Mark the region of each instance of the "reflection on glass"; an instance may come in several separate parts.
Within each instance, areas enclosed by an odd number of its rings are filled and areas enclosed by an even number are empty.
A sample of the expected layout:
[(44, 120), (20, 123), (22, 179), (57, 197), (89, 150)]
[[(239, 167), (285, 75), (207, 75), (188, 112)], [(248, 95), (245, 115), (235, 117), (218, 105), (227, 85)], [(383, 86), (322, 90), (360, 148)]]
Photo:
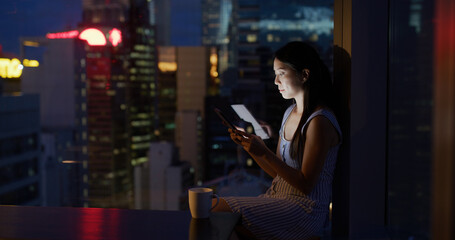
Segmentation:
[(432, 32), (433, 2), (428, 0), (413, 0), (409, 1), (391, 1), (390, 14), (390, 73), (389, 90), (388, 175), (388, 223), (391, 234), (404, 239), (428, 239), (430, 227), (429, 218), (430, 214), (431, 178), (431, 149), (433, 96), (432, 95), (432, 56), (433, 36)]
[[(17, 40), (19, 48), (4, 45), (0, 52), (0, 59), (8, 59), (8, 65), (24, 64), (22, 75), (18, 78), (15, 67), (10, 79), (0, 80), (0, 204), (14, 204), (48, 206), (106, 207), (172, 210), (185, 210), (186, 201), (184, 192), (190, 185), (204, 184), (230, 195), (258, 195), (270, 183), (260, 173), (254, 161), (239, 153), (222, 125), (218, 125), (212, 110), (214, 105), (220, 103), (243, 102), (256, 111), (257, 116), (279, 129), (280, 114), (272, 115), (267, 112), (279, 112), (284, 105), (273, 83), (272, 63), (273, 51), (287, 42), (297, 40), (310, 42), (316, 46), (327, 65), (331, 67), (333, 20), (333, 0), (292, 1), (239, 1), (238, 6), (233, 0), (200, 1), (196, 4), (188, 0), (153, 4), (157, 1), (138, 0), (133, 7), (112, 3), (97, 5), (96, 1), (83, 1), (78, 18), (70, 19), (74, 26), (82, 24), (86, 27), (56, 27), (30, 37), (28, 32), (15, 34), (23, 38)], [(29, 17), (30, 11), (7, 11), (16, 19)], [(171, 46), (188, 40), (192, 47)], [(95, 35), (84, 36), (96, 22)], [(18, 8), (22, 9), (21, 0), (12, 0)], [(66, 22), (60, 16), (54, 22)], [(130, 20), (134, 14), (142, 16)], [(203, 44), (195, 44), (200, 38)]]

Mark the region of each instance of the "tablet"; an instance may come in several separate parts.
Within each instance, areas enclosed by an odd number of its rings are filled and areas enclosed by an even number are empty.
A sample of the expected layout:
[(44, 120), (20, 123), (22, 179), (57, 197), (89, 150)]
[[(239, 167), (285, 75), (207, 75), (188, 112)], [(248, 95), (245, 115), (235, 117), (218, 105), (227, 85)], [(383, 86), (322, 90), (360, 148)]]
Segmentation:
[(216, 108), (214, 108), (214, 110), (224, 123), (228, 125), (229, 128), (233, 129), (237, 129), (233, 123), (227, 119), (227, 118), (220, 109)]
[(255, 134), (263, 139), (269, 139), (270, 137), (267, 133), (258, 122), (246, 107), (242, 104), (233, 104), (231, 106), (239, 117), (243, 120), (251, 123), (253, 127)]

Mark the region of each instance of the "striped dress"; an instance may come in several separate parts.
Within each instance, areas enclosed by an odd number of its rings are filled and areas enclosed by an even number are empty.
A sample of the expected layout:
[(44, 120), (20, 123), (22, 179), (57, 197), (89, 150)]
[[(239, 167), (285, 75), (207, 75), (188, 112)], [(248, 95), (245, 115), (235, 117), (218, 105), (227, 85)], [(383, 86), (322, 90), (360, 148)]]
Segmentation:
[[(329, 211), (329, 204), (331, 199), (332, 181), (340, 143), (330, 149), (327, 155), (324, 166), (319, 179), (312, 192), (308, 195), (304, 194), (290, 185), (282, 178), (278, 175), (274, 178), (271, 185), (265, 194), (260, 195), (257, 197), (224, 197), (225, 200), (233, 212), (241, 213), (242, 217), (242, 224), (256, 236), (260, 239), (297, 239), (301, 240), (318, 234), (323, 227), (327, 220)], [(280, 153), (283, 160), (288, 165), (296, 169), (301, 169), (301, 162), (290, 158), (290, 142), (283, 138), (284, 125), (291, 112), (295, 104), (287, 109), (284, 115), (280, 131)], [(335, 116), (329, 111), (325, 109), (320, 109), (312, 114), (303, 127), (304, 128), (314, 116), (322, 115), (329, 119), (341, 138), (341, 131)]]

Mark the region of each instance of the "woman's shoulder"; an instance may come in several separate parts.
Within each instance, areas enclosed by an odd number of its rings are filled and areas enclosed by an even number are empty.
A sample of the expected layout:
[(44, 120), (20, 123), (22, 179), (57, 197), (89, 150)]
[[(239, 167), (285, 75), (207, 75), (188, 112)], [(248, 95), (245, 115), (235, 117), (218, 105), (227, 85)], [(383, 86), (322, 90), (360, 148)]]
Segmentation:
[(329, 118), (333, 118), (333, 120), (336, 120), (336, 116), (334, 112), (330, 107), (324, 106), (317, 106), (311, 115), (310, 115), (309, 119), (310, 119), (316, 116), (321, 115), (325, 116)]
[(323, 123), (325, 124), (322, 124), (326, 127), (330, 125), (333, 126), (336, 131), (339, 135), (341, 138), (341, 129), (338, 122), (335, 114), (332, 109), (328, 107), (322, 106), (315, 109), (315, 110), (307, 120), (307, 125), (313, 119), (319, 116), (323, 117), (321, 118), (317, 118), (316, 122)]

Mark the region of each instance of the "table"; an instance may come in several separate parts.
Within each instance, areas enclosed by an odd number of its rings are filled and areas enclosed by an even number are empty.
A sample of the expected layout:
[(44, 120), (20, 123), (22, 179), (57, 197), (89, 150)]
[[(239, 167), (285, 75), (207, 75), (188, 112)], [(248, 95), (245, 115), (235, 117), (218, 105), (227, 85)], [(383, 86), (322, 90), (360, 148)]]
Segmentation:
[(139, 239), (167, 239), (172, 240), (189, 239), (193, 240), (236, 239), (233, 229), (240, 219), (240, 214), (228, 213), (212, 213), (210, 219), (192, 219), (189, 211), (130, 210), (124, 209), (81, 208), (63, 207), (37, 207), (15, 206), (0, 206), (0, 239), (63, 239), (67, 240), (124, 239), (132, 240)]

